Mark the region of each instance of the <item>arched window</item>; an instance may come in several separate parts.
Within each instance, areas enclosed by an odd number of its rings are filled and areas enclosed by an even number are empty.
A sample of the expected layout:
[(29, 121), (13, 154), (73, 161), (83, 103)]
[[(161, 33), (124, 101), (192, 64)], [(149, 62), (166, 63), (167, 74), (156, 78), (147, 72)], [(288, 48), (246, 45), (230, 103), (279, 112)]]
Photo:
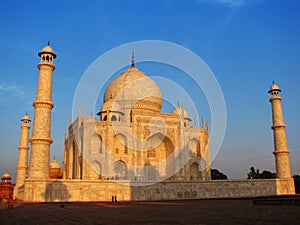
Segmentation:
[(197, 192), (195, 191), (192, 192), (192, 196), (193, 198), (197, 197)]
[(199, 164), (196, 162), (195, 162), (191, 164), (190, 169), (190, 174), (191, 180), (195, 180), (194, 179), (198, 180), (201, 176), (199, 169)]
[[(152, 155), (161, 155), (165, 158), (167, 158), (174, 150), (174, 146), (171, 140), (166, 136), (160, 133), (155, 134), (146, 140), (146, 149), (150, 149), (154, 151), (153, 152), (148, 154)], [(156, 156), (152, 156), (154, 157)]]
[(181, 191), (177, 192), (177, 198), (182, 198), (183, 196)]
[(103, 118), (103, 121), (107, 121), (107, 115), (106, 114)]
[(130, 111), (130, 123), (132, 123), (132, 111)]
[(75, 179), (76, 177), (76, 173), (75, 175), (76, 171), (76, 164), (75, 166), (76, 162), (76, 146), (75, 141), (73, 141), (72, 146), (72, 179)]
[(144, 178), (147, 180), (155, 180), (156, 178), (157, 171), (156, 170), (155, 166), (153, 166), (149, 163), (146, 163), (144, 167)]
[(114, 168), (115, 178), (118, 179), (123, 179), (121, 180), (127, 179), (127, 167), (125, 162), (120, 160), (114, 163)]
[(90, 144), (89, 148), (90, 150), (90, 154), (97, 154), (102, 153), (102, 140), (101, 136), (95, 133), (96, 134), (93, 134), (90, 138)]
[[(115, 135), (113, 139), (113, 144), (115, 151), (116, 149), (116, 154), (123, 154), (127, 154), (128, 153), (127, 144), (127, 140), (126, 136), (123, 136), (125, 135), (118, 133), (120, 134)], [(118, 153), (117, 153), (117, 149), (118, 149)]]
[(200, 144), (199, 140), (198, 140), (195, 138), (194, 138), (190, 140), (189, 143), (189, 151), (195, 156), (201, 157)]
[(185, 198), (190, 198), (190, 192), (186, 191), (185, 192)]
[(117, 121), (117, 117), (114, 115), (112, 115), (111, 120), (112, 121)]

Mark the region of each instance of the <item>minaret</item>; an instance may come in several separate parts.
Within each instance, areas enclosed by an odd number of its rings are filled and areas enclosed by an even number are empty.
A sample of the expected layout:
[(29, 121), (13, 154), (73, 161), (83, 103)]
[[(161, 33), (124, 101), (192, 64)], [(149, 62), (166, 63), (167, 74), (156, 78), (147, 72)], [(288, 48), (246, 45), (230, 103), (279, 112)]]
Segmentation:
[(16, 179), (16, 183), (15, 187), (17, 188), (23, 185), (26, 178), (28, 166), (28, 152), (29, 148), (28, 144), (29, 134), (30, 125), (29, 124), (31, 121), (29, 117), (26, 112), (26, 114), (21, 120), (22, 122), (21, 129), (20, 144), (18, 148), (19, 152), (18, 159), (18, 164), (16, 168), (17, 170)]
[(268, 92), (271, 96), (272, 97), (268, 100), (271, 102), (272, 106), (272, 112), (273, 126), (272, 126), (274, 138), (274, 150), (276, 169), (277, 178), (291, 178), (290, 166), (289, 159), (288, 154), (289, 156), (289, 152), (286, 139), (286, 135), (285, 131), (286, 125), (284, 124), (284, 120), (283, 116), (281, 103), (282, 99), (279, 94), (281, 91), (277, 85), (273, 83), (273, 84)]
[(31, 144), (30, 164), (29, 173), (29, 179), (45, 179), (49, 178), (50, 149), (50, 145), (53, 141), (50, 136), (51, 130), (51, 111), (55, 104), (52, 101), (52, 73), (55, 67), (53, 60), (57, 57), (53, 50), (50, 46), (48, 41), (48, 45), (42, 49), (43, 50), (37, 54), (42, 59), (38, 65), (39, 73), (38, 84), (36, 94), (36, 98), (33, 103), (34, 111), (34, 115), (32, 137), (30, 140)]

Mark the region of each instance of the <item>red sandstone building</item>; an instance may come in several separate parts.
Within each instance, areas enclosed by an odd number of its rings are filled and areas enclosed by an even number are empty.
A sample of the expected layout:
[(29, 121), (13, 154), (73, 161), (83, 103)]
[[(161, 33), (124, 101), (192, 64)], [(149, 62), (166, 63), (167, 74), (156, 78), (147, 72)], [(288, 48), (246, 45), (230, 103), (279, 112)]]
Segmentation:
[(51, 179), (62, 179), (63, 175), (60, 164), (56, 161), (55, 157), (54, 157), (50, 164), (49, 169), (49, 174)]
[(4, 199), (13, 198), (13, 192), (15, 183), (14, 185), (11, 181), (11, 179), (12, 179), (10, 175), (6, 172), (6, 174), (5, 172), (1, 178), (2, 180), (0, 184), (0, 199)]

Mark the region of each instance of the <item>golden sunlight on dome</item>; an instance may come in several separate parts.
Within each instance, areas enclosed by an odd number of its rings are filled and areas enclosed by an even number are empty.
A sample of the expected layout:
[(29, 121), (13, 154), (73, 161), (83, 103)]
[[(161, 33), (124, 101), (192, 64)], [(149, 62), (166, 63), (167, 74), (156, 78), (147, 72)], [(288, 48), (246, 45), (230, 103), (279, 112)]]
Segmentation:
[(115, 112), (121, 112), (121, 108), (118, 103), (111, 99), (110, 99), (104, 103), (101, 108), (101, 111), (99, 112), (104, 112), (108, 111)]
[(11, 179), (11, 178), (10, 174), (6, 172), (6, 173), (3, 174), (1, 178), (2, 180), (5, 179)]
[(125, 71), (110, 83), (107, 88), (104, 94), (104, 105), (108, 100), (113, 100), (118, 103), (121, 107), (126, 108), (133, 108), (146, 109), (151, 111), (155, 111), (160, 112), (162, 105), (162, 96), (159, 88), (155, 82), (144, 73), (132, 65), (130, 68)]
[(27, 114), (26, 112), (26, 116), (25, 114), (22, 119), (21, 120), (21, 121), (26, 122), (28, 121), (31, 122), (30, 118)]
[(51, 161), (50, 165), (50, 169), (60, 169), (61, 167), (59, 163), (57, 162), (55, 158)]
[(272, 85), (270, 88), (269, 92), (273, 91), (277, 91), (281, 92), (280, 88), (277, 86), (279, 85), (273, 84)]
[(53, 49), (48, 45), (44, 47), (41, 52), (47, 52), (50, 53), (48, 52), (54, 53)]
[(40, 56), (43, 54), (48, 54), (52, 55), (54, 59), (56, 58), (56, 54), (55, 54), (53, 49), (51, 47), (49, 42), (48, 40), (48, 44), (41, 50), (42, 51), (38, 53), (38, 56), (42, 57)]
[(177, 114), (181, 117), (183, 117), (183, 119), (188, 119), (190, 120), (188, 113), (184, 108), (183, 104), (182, 106), (177, 106), (177, 107), (173, 109), (172, 114)]

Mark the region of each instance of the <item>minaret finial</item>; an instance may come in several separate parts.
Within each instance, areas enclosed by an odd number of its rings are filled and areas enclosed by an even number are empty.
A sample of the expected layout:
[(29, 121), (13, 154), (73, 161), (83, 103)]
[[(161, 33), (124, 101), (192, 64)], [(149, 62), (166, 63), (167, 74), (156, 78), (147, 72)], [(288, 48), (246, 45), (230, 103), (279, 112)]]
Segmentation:
[(132, 52), (132, 58), (131, 63), (131, 67), (134, 67), (135, 60), (134, 59), (134, 52)]
[(273, 79), (272, 83), (275, 84), (274, 80)]
[(47, 45), (50, 46), (50, 42), (49, 39)]

